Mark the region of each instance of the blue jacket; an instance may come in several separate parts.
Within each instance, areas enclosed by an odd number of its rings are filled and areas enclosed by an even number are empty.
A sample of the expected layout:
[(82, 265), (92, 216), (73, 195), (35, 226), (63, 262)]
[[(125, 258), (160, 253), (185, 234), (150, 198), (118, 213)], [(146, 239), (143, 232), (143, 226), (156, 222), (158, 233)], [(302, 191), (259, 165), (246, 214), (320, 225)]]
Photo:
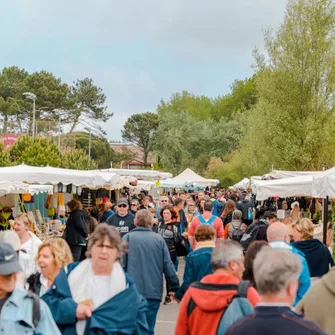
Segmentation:
[[(149, 334), (146, 319), (146, 302), (139, 294), (132, 280), (126, 275), (127, 285), (127, 289), (118, 294), (93, 311), (92, 317), (87, 320), (85, 331), (85, 335), (102, 335), (106, 334), (139, 335)], [(57, 277), (49, 290), (42, 298), (49, 305), (52, 315), (63, 335), (76, 335), (76, 315), (77, 303), (73, 300), (68, 282), (68, 276), (79, 263), (72, 263), (67, 268), (67, 273), (64, 268)]]
[(311, 285), (309, 268), (306, 260), (304, 254), (293, 246), (281, 241), (275, 241), (268, 244), (274, 249), (284, 249), (292, 251), (295, 254), (299, 255), (302, 265), (302, 269), (301, 273), (299, 277), (299, 285), (296, 298), (294, 305), (295, 307), (307, 292)]
[(186, 257), (186, 261), (183, 279), (183, 283), (179, 289), (175, 294), (175, 297), (179, 300), (181, 300), (192, 282), (199, 281), (205, 276), (213, 273), (211, 262), (211, 257), (214, 247), (203, 247), (205, 248), (200, 248), (192, 252)]
[(137, 227), (122, 238), (128, 243), (128, 253), (123, 258), (123, 265), (124, 269), (133, 279), (140, 294), (144, 296), (146, 299), (161, 300), (163, 293), (163, 273), (170, 283), (172, 292), (175, 292), (179, 287), (179, 281), (173, 264), (171, 260), (170, 254), (164, 238), (158, 234), (154, 232), (149, 228), (141, 227)]
[(27, 334), (46, 335), (44, 334), (53, 335), (61, 335), (53, 319), (49, 309), (44, 301), (40, 301), (40, 321), (35, 329), (32, 318), (32, 312), (33, 308), (32, 299), (27, 296), (27, 292), (18, 288), (16, 288), (12, 293), (5, 303), (1, 311), (0, 326), (1, 334)]

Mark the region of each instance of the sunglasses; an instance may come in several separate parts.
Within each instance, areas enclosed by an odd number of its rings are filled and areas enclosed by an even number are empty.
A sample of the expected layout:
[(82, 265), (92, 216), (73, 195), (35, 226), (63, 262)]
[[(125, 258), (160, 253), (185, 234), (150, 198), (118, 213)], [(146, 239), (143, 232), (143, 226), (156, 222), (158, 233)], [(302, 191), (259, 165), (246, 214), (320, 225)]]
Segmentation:
[(135, 204), (131, 204), (131, 206), (138, 206)]
[(168, 202), (168, 200), (161, 200), (161, 202)]
[(122, 204), (117, 206), (120, 208), (126, 208), (128, 206), (124, 204)]

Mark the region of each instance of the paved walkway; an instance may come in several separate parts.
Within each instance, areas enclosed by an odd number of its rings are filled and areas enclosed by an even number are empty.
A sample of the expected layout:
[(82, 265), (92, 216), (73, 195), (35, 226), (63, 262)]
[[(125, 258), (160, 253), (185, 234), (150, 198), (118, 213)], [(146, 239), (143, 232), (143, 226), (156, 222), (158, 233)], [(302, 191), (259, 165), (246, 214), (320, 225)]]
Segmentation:
[[(156, 324), (155, 335), (174, 335), (174, 332), (178, 313), (179, 305), (174, 302), (169, 305), (163, 305), (163, 302), (158, 313)], [(178, 273), (180, 283), (182, 283), (182, 280), (185, 266), (185, 262), (180, 258)]]

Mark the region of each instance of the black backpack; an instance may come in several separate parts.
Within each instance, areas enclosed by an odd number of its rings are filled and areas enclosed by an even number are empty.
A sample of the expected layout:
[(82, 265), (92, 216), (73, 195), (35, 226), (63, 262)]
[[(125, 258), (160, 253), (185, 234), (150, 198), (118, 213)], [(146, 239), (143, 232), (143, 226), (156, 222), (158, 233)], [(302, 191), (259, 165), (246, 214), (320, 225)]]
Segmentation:
[(233, 224), (231, 223), (230, 223), (233, 229), (232, 234), (232, 240), (237, 241), (235, 242), (240, 242), (244, 234), (244, 233), (241, 228), (241, 227), (244, 223), (242, 222), (239, 227), (240, 228), (235, 228)]
[(32, 298), (32, 319), (34, 327), (36, 328), (40, 320), (40, 298), (36, 294), (31, 291), (28, 291), (28, 296), (31, 300)]
[(244, 251), (246, 251), (249, 245), (256, 239), (259, 232), (260, 227), (259, 224), (255, 223), (250, 224), (247, 229), (244, 233), (240, 241), (241, 246), (242, 246)]

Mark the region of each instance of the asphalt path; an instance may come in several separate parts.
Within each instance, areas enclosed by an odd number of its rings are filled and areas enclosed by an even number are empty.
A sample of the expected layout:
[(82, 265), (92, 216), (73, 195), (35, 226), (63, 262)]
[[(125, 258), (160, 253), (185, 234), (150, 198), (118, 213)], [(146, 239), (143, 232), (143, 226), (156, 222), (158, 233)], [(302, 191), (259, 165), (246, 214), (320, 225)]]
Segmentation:
[[(155, 335), (174, 335), (174, 332), (178, 313), (179, 307), (178, 303), (174, 302), (169, 305), (164, 305), (162, 301), (157, 318), (155, 331)], [(185, 264), (184, 260), (180, 258), (179, 260), (178, 275), (180, 283), (182, 283), (183, 274), (184, 272)]]

